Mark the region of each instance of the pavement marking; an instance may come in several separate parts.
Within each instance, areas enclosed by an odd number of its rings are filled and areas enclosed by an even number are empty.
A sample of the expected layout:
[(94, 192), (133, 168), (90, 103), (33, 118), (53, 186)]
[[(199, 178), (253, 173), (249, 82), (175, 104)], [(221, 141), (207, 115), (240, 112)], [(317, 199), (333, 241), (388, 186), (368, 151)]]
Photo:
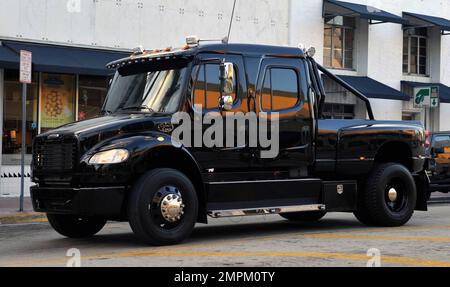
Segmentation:
[(421, 241), (442, 242), (450, 242), (450, 238), (446, 237), (422, 237), (400, 236), (388, 236), (366, 235), (355, 235), (333, 234), (312, 234), (304, 235), (303, 238), (326, 239), (354, 239), (373, 240), (371, 239), (378, 240), (403, 241)]
[[(167, 246), (157, 247), (148, 247), (152, 249), (152, 251), (148, 251), (148, 249), (139, 249), (128, 253), (133, 254), (145, 254), (149, 252), (153, 254), (169, 253), (176, 254), (172, 252), (187, 250), (188, 251), (197, 248), (203, 248), (220, 247), (229, 244), (229, 245), (236, 244), (242, 244), (247, 242), (275, 240), (280, 239), (298, 239), (305, 238), (305, 236), (331, 236), (335, 235), (340, 236), (343, 232), (342, 230), (336, 230), (336, 232), (320, 233), (313, 233), (309, 232), (306, 234), (301, 231), (274, 235), (246, 237), (239, 239), (220, 240), (212, 242), (204, 242), (166, 247)], [(436, 225), (434, 226), (408, 226), (385, 228), (376, 228), (378, 227), (347, 230), (344, 232), (349, 233), (358, 233), (394, 231), (424, 230), (435, 229), (446, 229), (450, 228), (450, 225)], [(9, 266), (27, 266), (35, 264), (39, 264), (48, 265), (54, 263), (63, 263), (67, 260), (66, 256), (61, 258), (54, 258), (20, 261), (6, 265)], [(96, 254), (89, 256), (83, 256), (83, 259), (90, 258), (96, 258), (115, 257), (119, 254), (119, 257), (126, 257), (120, 255), (121, 253), (112, 253), (110, 254)], [(190, 252), (193, 254), (199, 254), (202, 252)], [(350, 235), (341, 235), (344, 236), (352, 236)], [(422, 259), (416, 259), (419, 260), (425, 261)]]
[(12, 224), (31, 223), (36, 223), (47, 222), (46, 214), (33, 212), (34, 213), (28, 213), (6, 214), (0, 214), (0, 224)]
[[(129, 252), (110, 254), (106, 254), (99, 256), (85, 256), (81, 258), (83, 262), (119, 258), (142, 257), (197, 257), (281, 257), (287, 257), (310, 258), (358, 261), (367, 262), (370, 258), (366, 254), (348, 253), (307, 252), (240, 252), (168, 252), (149, 251), (145, 252)], [(431, 260), (397, 256), (381, 256), (381, 263), (395, 264), (399, 265), (412, 266), (435, 267), (450, 267), (450, 262), (446, 261)], [(57, 260), (41, 260), (42, 265), (50, 265), (53, 263), (64, 263), (67, 259), (59, 259)], [(18, 266), (16, 265), (6, 265), (9, 266)], [(29, 263), (24, 266), (30, 266)]]
[[(362, 261), (367, 262), (370, 258), (365, 254), (343, 253), (310, 252), (171, 252), (153, 253), (149, 252), (147, 253), (132, 253), (116, 254), (121, 257), (200, 257), (304, 257), (324, 259), (334, 259), (343, 260)], [(397, 256), (381, 256), (381, 261), (385, 263), (405, 265), (415, 266), (438, 267), (450, 267), (450, 262), (433, 260), (412, 258)]]

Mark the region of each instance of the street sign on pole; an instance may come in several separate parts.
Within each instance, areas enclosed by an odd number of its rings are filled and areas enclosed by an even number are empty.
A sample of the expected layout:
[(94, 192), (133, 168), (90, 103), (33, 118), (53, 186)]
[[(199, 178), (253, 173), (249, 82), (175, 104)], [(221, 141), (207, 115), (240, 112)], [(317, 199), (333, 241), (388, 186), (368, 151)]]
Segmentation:
[(439, 87), (437, 86), (433, 86), (432, 88), (431, 86), (430, 103), (430, 108), (435, 108), (439, 107), (439, 102), (440, 104), (439, 97)]
[(26, 84), (30, 84), (32, 81), (31, 71), (32, 63), (32, 53), (28, 51), (22, 50), (20, 52), (20, 82)]
[(419, 108), (420, 108), (424, 106), (430, 106), (430, 97), (431, 91), (430, 87), (417, 87), (419, 88), (414, 88), (414, 107)]
[(26, 141), (26, 112), (27, 90), (27, 84), (30, 84), (32, 80), (32, 53), (28, 51), (20, 50), (20, 81), (22, 84), (22, 125), (21, 140), (22, 138), (21, 147), (21, 183), (20, 202), (20, 206), (19, 211), (23, 211), (24, 200), (25, 174), (25, 163)]

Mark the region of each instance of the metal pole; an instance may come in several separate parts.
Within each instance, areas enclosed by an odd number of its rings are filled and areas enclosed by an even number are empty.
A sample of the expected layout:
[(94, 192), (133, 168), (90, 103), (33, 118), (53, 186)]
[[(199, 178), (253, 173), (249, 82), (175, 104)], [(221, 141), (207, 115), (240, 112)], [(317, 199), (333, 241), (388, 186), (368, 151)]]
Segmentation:
[(427, 118), (427, 108), (428, 107), (424, 106), (424, 126), (426, 130), (428, 130), (427, 123), (428, 123)]
[(24, 208), (23, 209), (24, 201), (24, 187), (25, 181), (24, 183), (25, 175), (24, 177), (25, 167), (25, 160), (26, 138), (26, 110), (27, 88), (27, 84), (23, 83), (22, 88), (22, 136), (21, 157), (21, 182), (20, 203), (20, 210), (18, 211), (22, 212)]

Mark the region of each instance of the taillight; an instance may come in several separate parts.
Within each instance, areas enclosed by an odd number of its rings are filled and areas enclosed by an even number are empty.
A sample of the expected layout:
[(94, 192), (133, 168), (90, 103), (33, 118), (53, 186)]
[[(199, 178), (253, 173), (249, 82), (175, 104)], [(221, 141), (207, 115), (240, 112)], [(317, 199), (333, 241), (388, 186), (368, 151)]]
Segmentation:
[(430, 133), (427, 129), (425, 132), (425, 141), (424, 146), (425, 148), (429, 148), (430, 147), (430, 143), (428, 139), (430, 137)]

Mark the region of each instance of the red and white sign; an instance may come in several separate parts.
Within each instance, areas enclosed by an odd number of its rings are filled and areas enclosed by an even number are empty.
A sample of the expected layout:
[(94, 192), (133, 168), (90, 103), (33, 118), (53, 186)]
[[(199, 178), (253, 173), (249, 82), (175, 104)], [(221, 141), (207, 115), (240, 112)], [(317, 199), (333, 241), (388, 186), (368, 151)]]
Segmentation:
[(23, 83), (30, 84), (32, 81), (32, 53), (28, 51), (22, 50), (20, 52), (20, 82)]

